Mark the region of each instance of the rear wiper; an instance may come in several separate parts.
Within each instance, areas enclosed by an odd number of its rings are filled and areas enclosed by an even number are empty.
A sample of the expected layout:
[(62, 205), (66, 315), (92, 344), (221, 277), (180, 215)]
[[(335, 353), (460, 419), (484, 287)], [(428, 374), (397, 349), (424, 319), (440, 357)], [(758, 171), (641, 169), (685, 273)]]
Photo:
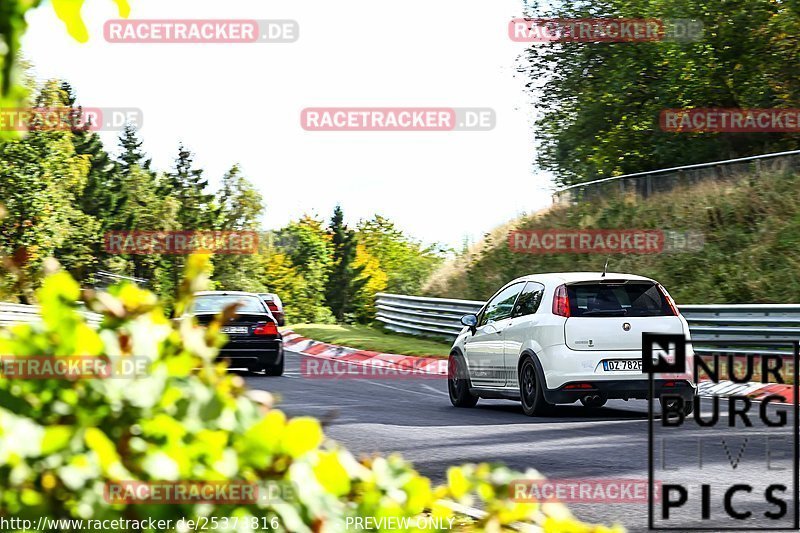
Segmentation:
[(597, 310), (585, 311), (581, 316), (597, 315), (620, 316), (627, 316), (627, 310), (623, 309), (617, 310)]

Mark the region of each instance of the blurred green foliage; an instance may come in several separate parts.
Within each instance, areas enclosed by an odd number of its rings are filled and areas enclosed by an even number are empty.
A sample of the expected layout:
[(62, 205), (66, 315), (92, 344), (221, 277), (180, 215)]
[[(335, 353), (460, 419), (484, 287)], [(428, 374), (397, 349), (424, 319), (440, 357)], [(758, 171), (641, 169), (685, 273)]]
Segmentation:
[[(440, 501), (446, 499), (469, 505), (479, 503), (489, 514), (474, 523), (474, 530), (499, 532), (502, 525), (518, 521), (534, 521), (550, 532), (579, 533), (622, 531), (578, 523), (563, 505), (509, 502), (509, 485), (514, 479), (540, 477), (536, 472), (514, 473), (501, 466), (471, 465), (449, 468), (446, 485), (435, 487), (398, 456), (357, 459), (340, 446), (326, 438), (318, 421), (308, 417), (287, 418), (265, 395), (248, 392), (239, 376), (227, 374), (223, 365), (214, 361), (218, 348), (224, 341), (218, 320), (205, 329), (189, 321), (168, 321), (156, 296), (126, 283), (106, 292), (83, 292), (69, 275), (61, 271), (47, 278), (38, 295), (43, 321), (0, 330), (0, 354), (24, 357), (106, 356), (147, 358), (149, 372), (129, 378), (60, 380), (8, 378), (0, 381), (0, 516), (21, 518), (142, 519), (170, 519), (208, 517), (267, 517), (281, 531), (306, 532), (344, 531), (346, 517), (450, 517), (454, 513)], [(108, 503), (103, 497), (106, 482), (236, 480), (257, 483), (267, 494), (270, 483), (281, 482), (293, 487), (251, 505), (217, 504), (183, 504), (169, 505)], [(192, 293), (205, 287), (210, 266), (207, 256), (191, 256), (177, 306), (187, 305)], [(78, 311), (77, 299), (104, 317), (98, 330), (88, 326)]]

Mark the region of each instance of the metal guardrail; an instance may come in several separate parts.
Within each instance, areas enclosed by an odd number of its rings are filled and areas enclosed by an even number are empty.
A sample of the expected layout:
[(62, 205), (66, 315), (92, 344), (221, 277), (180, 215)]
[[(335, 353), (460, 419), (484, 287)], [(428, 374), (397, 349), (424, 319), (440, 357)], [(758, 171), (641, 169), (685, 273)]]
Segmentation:
[[(800, 340), (800, 305), (790, 304), (744, 304), (740, 305), (683, 305), (678, 307), (689, 324), (695, 352), (700, 353), (720, 352), (726, 341), (747, 341), (749, 343), (723, 350), (727, 353), (750, 353), (792, 355), (791, 346), (781, 347), (759, 347), (758, 341)], [(393, 331), (409, 334), (454, 339), (461, 330), (460, 318), (463, 314), (476, 313), (485, 303), (480, 301), (417, 297), (413, 296), (379, 293), (376, 297), (377, 320)], [(703, 341), (713, 343), (713, 347), (703, 345)]]
[[(41, 321), (40, 311), (39, 306), (9, 303), (0, 303), (0, 327), (8, 326), (20, 323), (33, 323)], [(100, 323), (102, 316), (96, 313), (85, 311), (81, 313), (86, 317), (88, 325), (96, 326)]]
[(421, 297), (381, 293), (377, 293), (376, 298), (377, 320), (382, 322), (389, 330), (416, 335), (424, 335), (448, 338), (455, 338), (462, 328), (460, 317), (465, 314), (475, 313), (483, 306), (484, 302), (478, 301)]
[(800, 150), (794, 150), (733, 159), (674, 167), (604, 178), (559, 188), (553, 194), (553, 203), (562, 203), (633, 192), (644, 197), (657, 193), (668, 191), (678, 186), (692, 184), (707, 180), (715, 180), (724, 181), (743, 174), (795, 170), (800, 170)]

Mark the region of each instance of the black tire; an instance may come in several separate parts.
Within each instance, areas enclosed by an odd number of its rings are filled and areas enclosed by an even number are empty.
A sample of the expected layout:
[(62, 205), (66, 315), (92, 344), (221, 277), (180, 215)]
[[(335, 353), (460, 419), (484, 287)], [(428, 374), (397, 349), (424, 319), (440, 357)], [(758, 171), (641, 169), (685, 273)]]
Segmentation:
[(544, 397), (543, 386), (540, 379), (533, 360), (530, 356), (526, 356), (521, 365), (519, 375), (520, 398), (525, 415), (530, 416), (540, 416), (546, 414), (551, 406)]
[(479, 398), (470, 392), (470, 383), (466, 365), (460, 355), (455, 354), (451, 354), (448, 361), (448, 391), (451, 404), (456, 407), (463, 408), (470, 408), (475, 406), (478, 402)]
[[(695, 403), (694, 399), (684, 400), (683, 412), (684, 416), (688, 416), (693, 413)], [(661, 412), (663, 413), (666, 408), (664, 397), (658, 399), (661, 406)], [(678, 400), (673, 398), (666, 400), (666, 402), (674, 402)]]
[(284, 369), (285, 353), (281, 349), (280, 357), (280, 361), (275, 364), (267, 364), (264, 368), (264, 372), (266, 376), (282, 376)]

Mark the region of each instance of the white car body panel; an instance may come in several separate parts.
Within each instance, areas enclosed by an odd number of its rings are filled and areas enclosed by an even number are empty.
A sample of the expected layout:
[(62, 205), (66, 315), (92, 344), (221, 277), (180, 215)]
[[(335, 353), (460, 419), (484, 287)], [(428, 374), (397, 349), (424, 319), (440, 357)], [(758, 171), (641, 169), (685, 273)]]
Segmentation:
[[(495, 296), (511, 285), (522, 281), (539, 283), (545, 287), (537, 311), (532, 314), (506, 318), (477, 326), (475, 336), (468, 327), (464, 327), (453, 344), (453, 350), (463, 354), (472, 387), (510, 393), (519, 392), (517, 369), (522, 355), (526, 353), (534, 354), (540, 363), (547, 389), (557, 389), (570, 382), (629, 382), (646, 380), (648, 376), (640, 371), (603, 369), (603, 360), (633, 360), (642, 358), (641, 346), (642, 332), (681, 334), (690, 340), (688, 324), (682, 316), (619, 316), (563, 317), (552, 312), (552, 304), (556, 289), (563, 284), (617, 280), (628, 280), (657, 283), (652, 279), (628, 274), (608, 273), (603, 278), (599, 272), (530, 275), (511, 281), (500, 289)], [(687, 373), (678, 375), (657, 375), (656, 379), (679, 379), (691, 382), (690, 372), (693, 356), (691, 344), (687, 344)]]

